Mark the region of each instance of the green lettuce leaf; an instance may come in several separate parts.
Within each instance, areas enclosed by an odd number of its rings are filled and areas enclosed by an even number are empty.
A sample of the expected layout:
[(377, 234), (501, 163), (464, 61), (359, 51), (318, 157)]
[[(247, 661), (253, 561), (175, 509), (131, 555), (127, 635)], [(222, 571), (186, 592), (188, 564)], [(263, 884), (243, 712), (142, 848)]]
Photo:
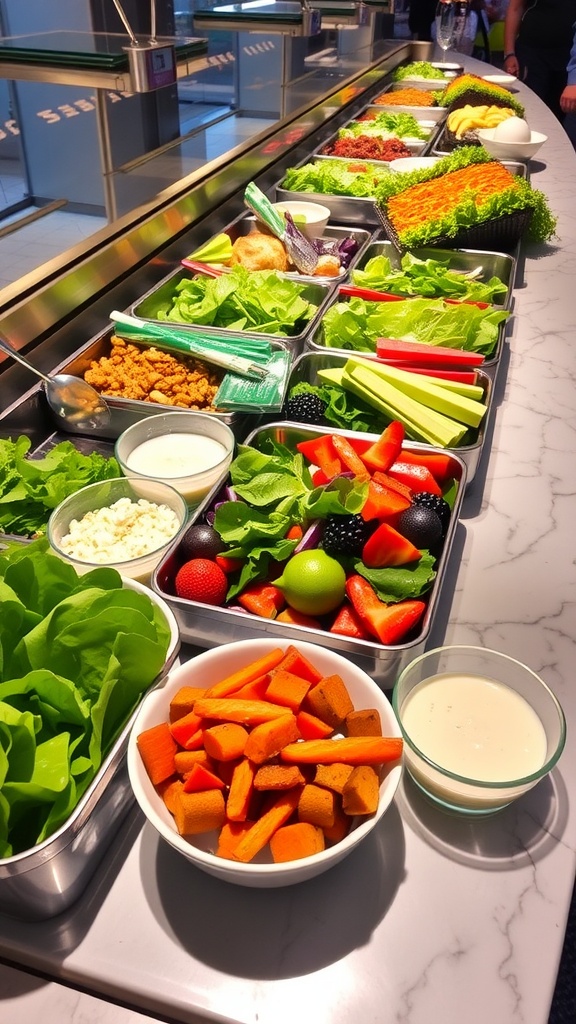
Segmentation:
[(499, 298), (506, 295), (507, 285), (495, 275), (487, 281), (470, 280), (462, 273), (449, 269), (449, 257), (443, 260), (431, 258), (421, 259), (408, 252), (402, 258), (400, 267), (393, 266), (389, 257), (383, 254), (372, 257), (362, 269), (354, 269), (351, 276), (355, 285), (403, 296), (417, 296), (435, 298), (454, 298), (492, 303)]
[(377, 592), (379, 598), (386, 603), (391, 604), (407, 599), (417, 598), (429, 591), (436, 576), (434, 568), (435, 560), (428, 551), (422, 551), (420, 560), (405, 565), (387, 568), (369, 568), (359, 561), (354, 566), (355, 571), (367, 579)]

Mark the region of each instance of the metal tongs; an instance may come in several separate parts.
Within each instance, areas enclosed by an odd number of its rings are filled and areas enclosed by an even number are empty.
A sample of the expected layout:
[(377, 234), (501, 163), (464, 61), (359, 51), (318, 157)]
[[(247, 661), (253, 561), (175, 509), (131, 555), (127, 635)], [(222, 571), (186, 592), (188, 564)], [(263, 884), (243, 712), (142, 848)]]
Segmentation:
[(312, 274), (318, 265), (319, 255), (314, 245), (299, 229), (294, 223), (289, 214), (285, 216), (275, 209), (270, 201), (254, 182), (250, 182), (246, 188), (244, 196), (244, 203), (267, 228), (278, 238), (282, 241), (291, 261), (301, 273), (308, 275)]

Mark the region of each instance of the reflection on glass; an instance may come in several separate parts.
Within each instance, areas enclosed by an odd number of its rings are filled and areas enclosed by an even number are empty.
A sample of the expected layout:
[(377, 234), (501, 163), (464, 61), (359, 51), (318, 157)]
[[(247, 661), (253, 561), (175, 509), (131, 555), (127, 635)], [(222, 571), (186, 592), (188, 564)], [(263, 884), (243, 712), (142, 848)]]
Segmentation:
[(438, 45), (442, 50), (444, 54), (444, 63), (446, 63), (446, 51), (455, 43), (456, 19), (455, 5), (449, 0), (439, 0), (436, 10), (435, 20), (436, 32), (436, 40)]

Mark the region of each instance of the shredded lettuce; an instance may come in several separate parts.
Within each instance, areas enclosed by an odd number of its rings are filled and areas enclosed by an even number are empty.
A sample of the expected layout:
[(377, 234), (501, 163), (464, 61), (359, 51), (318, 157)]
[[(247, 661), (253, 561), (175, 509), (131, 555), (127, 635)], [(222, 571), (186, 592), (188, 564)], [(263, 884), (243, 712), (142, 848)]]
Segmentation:
[(413, 138), (424, 140), (429, 137), (430, 130), (423, 128), (412, 114), (404, 112), (393, 112), (381, 111), (372, 120), (353, 121), (338, 131), (338, 138), (356, 137), (362, 135), (382, 137)]
[(169, 627), (157, 604), (146, 595), (123, 588), (122, 578), (114, 569), (100, 568), (79, 577), (73, 567), (49, 553), (47, 541), (43, 538), (28, 545), (12, 546), (0, 556), (0, 857), (8, 857), (28, 849), (45, 839), (63, 824), (85, 792), (137, 702), (162, 669), (170, 641)]
[(374, 198), (378, 185), (387, 179), (400, 177), (397, 173), (365, 161), (342, 161), (331, 159), (313, 161), (300, 167), (288, 168), (281, 187), (289, 191), (322, 194), (345, 195), (361, 198)]
[(446, 80), (444, 72), (439, 67), (434, 67), (432, 63), (425, 61), (414, 61), (396, 68), (392, 76), (394, 81), (400, 81), (406, 78), (415, 77), (433, 79)]

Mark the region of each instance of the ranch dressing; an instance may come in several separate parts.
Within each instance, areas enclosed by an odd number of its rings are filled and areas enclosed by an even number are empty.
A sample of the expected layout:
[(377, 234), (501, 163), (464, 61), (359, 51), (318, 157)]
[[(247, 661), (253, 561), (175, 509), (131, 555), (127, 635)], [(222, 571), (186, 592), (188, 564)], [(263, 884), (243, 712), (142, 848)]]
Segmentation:
[[(509, 782), (533, 774), (545, 763), (547, 752), (546, 735), (541, 721), (526, 700), (509, 687), (495, 680), (479, 676), (446, 674), (432, 677), (415, 686), (408, 696), (402, 708), (403, 723), (414, 744), (429, 758), (441, 767), (467, 778), (490, 782)], [(426, 774), (424, 763), (420, 761), (419, 774)]]
[(226, 455), (226, 449), (220, 442), (208, 436), (184, 433), (172, 433), (149, 438), (137, 446), (127, 458), (127, 467), (135, 472), (162, 479), (173, 479), (191, 476), (212, 469), (223, 461)]

